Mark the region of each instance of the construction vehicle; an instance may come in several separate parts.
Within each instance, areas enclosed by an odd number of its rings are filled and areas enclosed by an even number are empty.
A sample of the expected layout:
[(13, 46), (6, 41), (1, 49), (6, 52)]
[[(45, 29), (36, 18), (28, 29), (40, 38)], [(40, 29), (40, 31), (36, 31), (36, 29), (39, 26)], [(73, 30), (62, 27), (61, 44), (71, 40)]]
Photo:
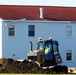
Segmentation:
[(33, 50), (33, 44), (30, 40), (31, 45), (31, 49), (29, 53), (28, 54), (28, 60), (30, 60), (38, 64), (38, 66), (42, 68), (43, 69), (51, 68), (51, 69), (61, 72), (67, 73), (68, 71), (68, 67), (64, 65), (63, 67), (63, 65), (59, 65), (61, 62), (62, 64), (62, 59), (60, 54), (59, 51), (59, 47), (58, 49), (59, 44), (58, 41), (52, 40), (52, 38), (51, 38), (48, 40), (42, 40), (42, 38), (39, 38), (37, 43), (37, 47), (36, 50)]

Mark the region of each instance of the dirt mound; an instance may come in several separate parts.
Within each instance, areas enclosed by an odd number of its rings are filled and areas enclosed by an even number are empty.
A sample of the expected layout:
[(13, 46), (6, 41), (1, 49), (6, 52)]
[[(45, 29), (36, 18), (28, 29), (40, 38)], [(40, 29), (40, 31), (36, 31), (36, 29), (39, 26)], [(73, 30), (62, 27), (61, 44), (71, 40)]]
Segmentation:
[(30, 62), (26, 60), (23, 61), (23, 62), (12, 60), (14, 59), (8, 59), (2, 58), (4, 59), (0, 59), (0, 73), (47, 73), (47, 70), (45, 71), (39, 68), (37, 64), (32, 62)]
[(0, 73), (37, 73), (38, 74), (45, 73), (43, 74), (48, 73), (46, 74), (53, 73), (57, 73), (55, 72), (50, 69), (43, 70), (43, 69), (39, 67), (36, 63), (27, 61), (28, 60), (21, 61), (23, 62), (12, 60), (14, 59), (8, 59), (2, 58), (4, 59), (0, 59)]

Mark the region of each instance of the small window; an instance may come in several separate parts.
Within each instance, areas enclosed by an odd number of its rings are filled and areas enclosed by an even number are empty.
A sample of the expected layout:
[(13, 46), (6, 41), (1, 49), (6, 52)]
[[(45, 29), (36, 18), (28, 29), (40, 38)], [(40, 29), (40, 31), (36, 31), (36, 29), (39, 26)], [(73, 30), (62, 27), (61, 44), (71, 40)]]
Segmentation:
[(66, 59), (67, 61), (71, 61), (72, 59), (72, 50), (67, 50), (66, 53)]
[(58, 52), (58, 45), (57, 44), (53, 44), (54, 50), (54, 52)]
[(68, 37), (72, 37), (72, 26), (67, 26), (66, 29), (66, 36)]
[(29, 25), (28, 28), (28, 36), (35, 36), (35, 26), (33, 25)]
[(9, 36), (14, 36), (15, 32), (15, 26), (14, 25), (10, 25), (8, 29), (9, 31)]

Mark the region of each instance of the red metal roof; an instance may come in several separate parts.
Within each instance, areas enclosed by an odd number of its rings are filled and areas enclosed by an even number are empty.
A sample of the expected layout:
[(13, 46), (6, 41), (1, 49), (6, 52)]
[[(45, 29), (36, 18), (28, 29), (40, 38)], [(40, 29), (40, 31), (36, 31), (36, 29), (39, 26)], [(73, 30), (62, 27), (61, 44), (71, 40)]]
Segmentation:
[(5, 20), (16, 20), (26, 18), (28, 20), (41, 20), (40, 14), (40, 12), (39, 8), (43, 8), (44, 9), (43, 13), (44, 17), (44, 19), (41, 19), (44, 20), (53, 20), (68, 21), (76, 21), (76, 7), (63, 7), (49, 6), (21, 6), (17, 5), (19, 6), (15, 5), (0, 5), (0, 18), (4, 19)]

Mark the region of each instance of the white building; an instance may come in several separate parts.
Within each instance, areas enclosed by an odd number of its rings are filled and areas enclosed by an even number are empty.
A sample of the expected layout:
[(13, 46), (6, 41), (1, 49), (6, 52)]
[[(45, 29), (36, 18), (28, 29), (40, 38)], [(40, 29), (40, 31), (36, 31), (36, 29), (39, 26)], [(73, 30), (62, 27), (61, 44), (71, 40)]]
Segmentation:
[[(0, 23), (0, 47), (1, 45), (0, 50), (0, 58), (5, 58), (22, 59), (26, 59), (27, 57), (27, 53), (29, 52), (30, 48), (30, 41), (34, 42), (33, 43), (33, 49), (37, 49), (36, 48), (37, 39), (40, 37), (42, 37), (45, 41), (45, 39), (49, 39), (49, 37), (53, 37), (53, 39), (58, 41), (59, 43), (59, 49), (63, 62), (63, 64), (68, 66), (69, 67), (76, 67), (76, 62), (75, 57), (76, 51), (75, 47), (76, 48), (75, 44), (76, 42), (76, 24), (75, 19), (76, 21), (75, 17), (76, 18), (75, 16), (70, 18), (69, 18), (65, 17), (63, 16), (68, 14), (66, 13), (64, 13), (64, 14), (61, 18), (57, 17), (57, 14), (56, 17), (49, 18), (50, 16), (50, 15), (54, 15), (52, 14), (51, 14), (48, 16), (45, 18), (47, 12), (44, 11), (51, 8), (53, 9), (52, 12), (50, 10), (50, 13), (51, 13), (54, 12), (55, 15), (56, 12), (53, 11), (56, 11), (58, 9), (59, 9), (58, 13), (60, 16), (62, 13), (60, 15), (59, 12), (59, 11), (63, 9), (64, 10), (66, 10), (67, 13), (67, 11), (67, 10), (68, 10), (70, 14), (70, 12), (73, 8), (67, 8), (68, 9), (59, 7), (54, 8), (56, 7), (41, 7), (43, 8), (45, 9), (43, 10), (39, 9), (40, 7), (22, 6), (0, 6), (0, 18), (1, 16)], [(25, 8), (27, 11), (22, 12)], [(74, 11), (75, 11), (74, 13), (76, 12), (76, 8), (74, 8)], [(59, 21), (59, 20), (63, 20), (64, 21)], [(39, 11), (41, 12), (39, 15)], [(5, 12), (3, 11), (8, 10)], [(30, 14), (28, 15), (25, 14)], [(67, 18), (67, 22), (66, 19), (66, 18)], [(2, 12), (4, 13), (1, 13)]]

